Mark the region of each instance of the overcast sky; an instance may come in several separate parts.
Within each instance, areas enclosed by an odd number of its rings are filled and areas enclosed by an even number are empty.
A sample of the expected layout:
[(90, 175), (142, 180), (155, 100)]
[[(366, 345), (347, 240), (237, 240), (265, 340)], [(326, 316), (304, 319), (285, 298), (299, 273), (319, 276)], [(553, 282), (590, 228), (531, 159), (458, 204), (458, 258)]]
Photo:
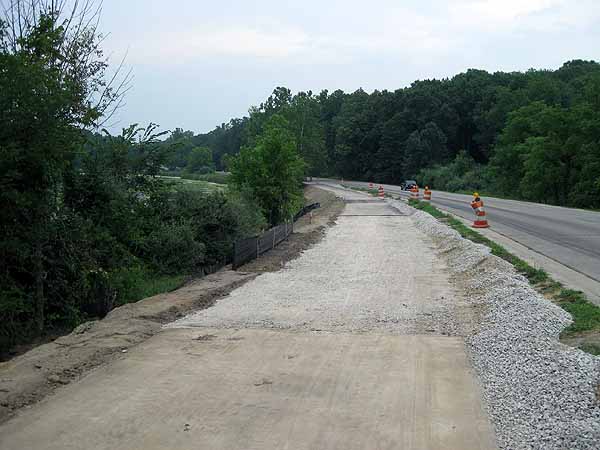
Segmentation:
[(600, 0), (310, 0), (296, 1), (274, 0), (105, 0), (101, 29), (110, 35), (103, 47), (115, 63), (127, 53), (126, 65), (134, 71), (133, 87), (118, 115), (117, 129), (132, 123), (156, 122), (164, 129), (182, 128), (196, 132), (206, 132), (231, 118), (245, 116), (250, 105), (259, 105), (277, 86), (283, 85), (295, 92), (301, 90), (341, 89), (349, 93), (361, 87), (367, 91), (402, 88), (417, 79), (449, 77), (472, 67), (493, 71), (511, 71), (532, 68), (557, 68), (570, 59), (600, 59)]

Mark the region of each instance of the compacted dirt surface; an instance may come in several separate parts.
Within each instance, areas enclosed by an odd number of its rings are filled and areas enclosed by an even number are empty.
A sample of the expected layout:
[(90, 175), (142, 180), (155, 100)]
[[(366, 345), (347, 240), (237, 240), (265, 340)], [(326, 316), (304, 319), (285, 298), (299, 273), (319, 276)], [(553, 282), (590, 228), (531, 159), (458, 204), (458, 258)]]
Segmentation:
[[(477, 325), (479, 311), (463, 300), (461, 292), (452, 287), (444, 261), (436, 255), (430, 238), (416, 228), (410, 218), (382, 201), (360, 194), (331, 188), (332, 193), (348, 202), (333, 227), (329, 228), (321, 241), (304, 251), (297, 259), (279, 258), (279, 271), (249, 275), (243, 284), (218, 300), (215, 305), (169, 323), (158, 333), (131, 348), (110, 364), (103, 365), (0, 425), (0, 449), (40, 449), (273, 449), (434, 449), (463, 450), (496, 448), (494, 435), (482, 403), (480, 387), (471, 370), (463, 337)], [(304, 233), (323, 232), (324, 223), (310, 223), (310, 217)]]

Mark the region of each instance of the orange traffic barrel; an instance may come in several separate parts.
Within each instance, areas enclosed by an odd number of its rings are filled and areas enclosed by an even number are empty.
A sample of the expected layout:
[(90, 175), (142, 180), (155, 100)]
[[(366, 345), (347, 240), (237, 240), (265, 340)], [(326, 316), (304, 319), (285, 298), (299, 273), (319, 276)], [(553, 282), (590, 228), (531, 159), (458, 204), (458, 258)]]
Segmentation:
[(430, 201), (432, 193), (428, 186), (426, 186), (424, 190), (424, 192), (423, 199), (426, 201)]
[(478, 193), (473, 193), (474, 199), (471, 203), (471, 206), (475, 213), (476, 217), (472, 226), (474, 228), (487, 228), (490, 226), (487, 220), (483, 202), (480, 197)]
[(414, 185), (411, 189), (411, 198), (417, 200), (419, 199), (419, 189), (417, 185)]

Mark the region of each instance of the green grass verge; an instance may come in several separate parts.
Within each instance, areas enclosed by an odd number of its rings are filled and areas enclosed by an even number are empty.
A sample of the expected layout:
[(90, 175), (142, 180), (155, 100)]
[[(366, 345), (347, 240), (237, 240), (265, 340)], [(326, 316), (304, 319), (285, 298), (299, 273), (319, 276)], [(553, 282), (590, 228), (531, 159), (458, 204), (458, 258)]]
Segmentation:
[(192, 174), (183, 172), (181, 176), (184, 179), (203, 181), (219, 184), (228, 184), (231, 176), (230, 172), (214, 172), (206, 174)]
[(581, 344), (578, 348), (583, 351), (591, 354), (596, 356), (600, 356), (600, 346), (596, 344), (590, 343), (583, 343), (585, 344)]
[[(458, 232), (461, 236), (474, 242), (488, 246), (493, 254), (509, 262), (516, 268), (518, 272), (524, 275), (535, 289), (544, 294), (562, 308), (571, 314), (574, 322), (562, 333), (562, 337), (570, 337), (583, 332), (600, 331), (600, 308), (587, 300), (583, 292), (567, 289), (560, 283), (552, 279), (544, 270), (533, 267), (521, 259), (509, 252), (503, 247), (467, 226), (459, 220), (443, 212), (426, 202), (409, 199), (410, 206), (428, 213), (434, 217), (440, 219)], [(585, 351), (596, 355), (600, 354), (600, 347), (594, 344), (583, 344), (579, 347)]]
[[(342, 187), (348, 189), (367, 193), (373, 196), (377, 197), (379, 193), (378, 194), (378, 189), (371, 189), (346, 185), (342, 183)], [(386, 196), (388, 196), (387, 193)]]
[(182, 286), (187, 276), (185, 275), (157, 275), (146, 269), (141, 267), (130, 267), (110, 274), (111, 284), (117, 289), (117, 297), (116, 301), (117, 305), (121, 305), (138, 301), (158, 294), (172, 291)]
[[(370, 195), (375, 197), (379, 197), (379, 193), (378, 189), (372, 189), (357, 187), (342, 184), (342, 187), (352, 190), (363, 192), (370, 194)], [(393, 195), (386, 192), (384, 192), (384, 196), (387, 198), (394, 198)]]
[(549, 278), (546, 272), (541, 269), (535, 268), (509, 252), (503, 247), (467, 226), (459, 220), (442, 212), (427, 202), (409, 199), (409, 204), (417, 209), (424, 211), (437, 218), (441, 219), (458, 232), (463, 237), (475, 242), (488, 246), (493, 254), (505, 260), (514, 265), (518, 272), (526, 276), (533, 285), (547, 281)]
[(554, 297), (558, 305), (570, 313), (574, 317), (574, 322), (565, 332), (566, 335), (571, 335), (592, 330), (600, 330), (600, 308), (588, 301), (582, 292), (568, 289), (562, 288)]
[(167, 186), (174, 191), (181, 191), (205, 193), (209, 193), (226, 189), (228, 187), (223, 184), (218, 184), (210, 182), (198, 180), (187, 179), (176, 177), (161, 176)]

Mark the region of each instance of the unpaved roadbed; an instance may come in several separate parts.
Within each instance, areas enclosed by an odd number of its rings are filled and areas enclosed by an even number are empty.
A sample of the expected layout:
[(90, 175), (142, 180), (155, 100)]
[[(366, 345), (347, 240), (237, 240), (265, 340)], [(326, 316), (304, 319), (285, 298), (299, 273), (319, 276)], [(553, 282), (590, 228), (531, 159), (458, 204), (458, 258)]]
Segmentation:
[(178, 329), (165, 331), (133, 349), (128, 357), (99, 369), (85, 378), (0, 427), (0, 449), (54, 450), (75, 449), (113, 450), (187, 450), (191, 449), (244, 450), (292, 449), (297, 450), (360, 450), (383, 449), (423, 450), (494, 450), (489, 424), (481, 408), (477, 383), (469, 373), (463, 342), (461, 338), (344, 333), (286, 332), (271, 330)]
[(495, 450), (493, 432), (483, 409), (479, 385), (468, 364), (463, 337), (474, 324), (475, 308), (466, 308), (460, 293), (452, 288), (445, 263), (434, 255), (433, 242), (406, 217), (381, 201), (364, 201), (364, 195), (348, 205), (323, 240), (276, 273), (265, 273), (238, 288), (204, 313), (195, 313), (130, 350), (125, 357), (90, 374), (0, 426), (0, 440), (6, 448), (51, 449), (186, 449), (192, 447), (219, 449), (342, 449), (402, 448), (409, 450)]
[[(211, 308), (197, 312), (168, 325), (168, 327), (268, 328), (366, 332), (376, 329), (398, 334), (466, 335), (465, 327), (472, 327), (476, 309), (467, 305), (458, 293), (451, 289), (445, 265), (436, 257), (421, 233), (416, 234), (410, 218), (381, 202), (376, 200), (370, 203), (350, 203), (338, 218), (338, 226), (329, 229), (325, 240), (304, 252), (302, 256), (286, 265), (282, 270), (265, 274), (234, 291)], [(360, 201), (365, 198), (359, 194), (355, 194)]]

